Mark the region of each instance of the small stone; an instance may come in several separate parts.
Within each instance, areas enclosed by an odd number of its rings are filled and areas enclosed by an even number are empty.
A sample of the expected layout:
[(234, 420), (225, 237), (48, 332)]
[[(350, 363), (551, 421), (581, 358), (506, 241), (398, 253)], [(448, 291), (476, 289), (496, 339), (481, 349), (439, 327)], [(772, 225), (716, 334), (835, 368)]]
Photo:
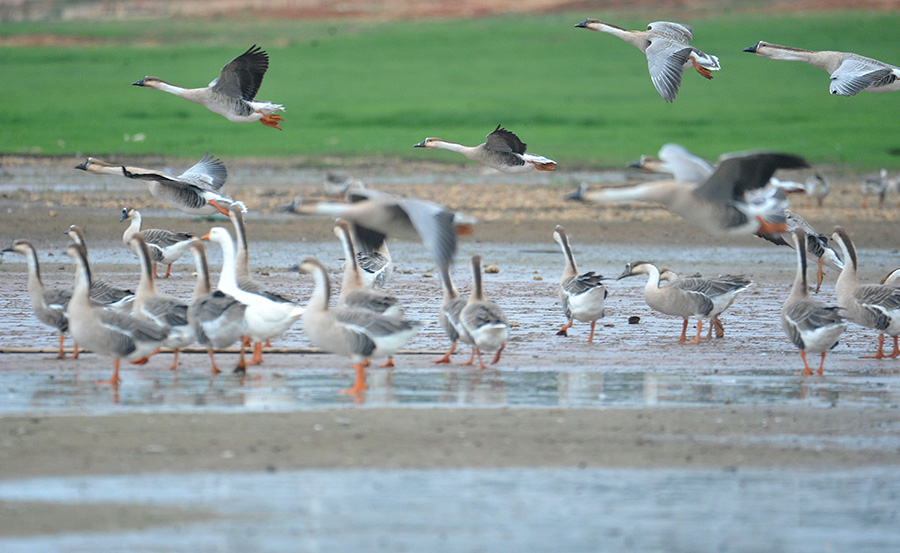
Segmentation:
[(639, 324), (640, 320), (640, 317), (635, 315), (636, 316), (630, 316), (628, 319), (628, 324), (635, 325), (635, 324)]
[(500, 272), (500, 270), (498, 266), (494, 265), (487, 265), (483, 271), (487, 274), (496, 274)]
[(541, 281), (543, 280), (542, 276), (538, 275), (537, 275), (533, 277), (534, 282), (535, 281)]

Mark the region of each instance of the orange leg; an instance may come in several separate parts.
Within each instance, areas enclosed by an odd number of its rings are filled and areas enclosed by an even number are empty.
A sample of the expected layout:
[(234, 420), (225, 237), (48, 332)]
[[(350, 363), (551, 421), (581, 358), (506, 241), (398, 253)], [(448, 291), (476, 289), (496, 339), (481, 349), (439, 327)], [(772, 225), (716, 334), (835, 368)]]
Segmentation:
[(474, 360), (477, 349), (473, 346), (473, 350), (470, 358), (469, 361), (460, 364), (463, 365), (470, 366), (474, 365)]
[(177, 347), (174, 351), (174, 360), (172, 365), (166, 368), (166, 370), (173, 370), (173, 371), (177, 369), (179, 357), (179, 350)]
[(535, 163), (534, 165), (536, 170), (541, 171), (555, 171), (555, 163)]
[(898, 348), (898, 336), (893, 336), (893, 344), (894, 348), (892, 354), (885, 356), (891, 358), (896, 358), (899, 354), (900, 356), (900, 348)]
[(161, 278), (167, 278), (170, 276), (172, 264), (168, 264), (168, 266), (165, 275)]
[(481, 354), (479, 349), (475, 348), (474, 350), (478, 357), (479, 367), (479, 369), (486, 369), (487, 367), (484, 363), (482, 359)]
[(879, 334), (879, 343), (878, 348), (874, 356), (863, 356), (863, 358), (867, 358), (882, 359), (884, 356), (883, 350), (884, 342), (884, 334)]
[(159, 353), (160, 349), (155, 350), (155, 351), (144, 357), (131, 362), (132, 364), (139, 365), (143, 365), (147, 363), (152, 356), (158, 353)]
[(112, 375), (109, 380), (95, 382), (95, 384), (100, 385), (109, 385), (117, 389), (120, 381), (119, 372), (120, 359), (116, 358), (114, 361), (114, 370)]
[(715, 334), (718, 339), (724, 337), (724, 327), (721, 321), (717, 315), (713, 320), (715, 327)]
[(394, 365), (392, 356), (389, 356), (387, 362), (379, 366), (382, 368), (394, 367), (396, 365)]
[(695, 338), (695, 339), (690, 342), (686, 342), (692, 344), (699, 343), (702, 329), (702, 319), (698, 319), (697, 328), (697, 332)]
[(444, 356), (439, 359), (432, 361), (435, 363), (449, 363), (451, 354), (454, 353), (457, 346), (457, 344), (455, 341), (451, 346), (450, 351), (446, 352)]
[(208, 354), (210, 358), (212, 366), (211, 373), (212, 375), (218, 374), (222, 371), (217, 367), (214, 357), (214, 352), (212, 349), (208, 349)]
[(268, 115), (263, 115), (260, 121), (263, 125), (281, 130), (279, 123), (284, 120), (280, 115), (274, 114), (270, 114)]
[(365, 366), (361, 363), (352, 365), (356, 372), (354, 384), (351, 388), (339, 391), (342, 394), (356, 394), (367, 389), (366, 381)]
[(216, 202), (215, 200), (210, 200), (209, 199), (208, 204), (212, 206), (225, 216), (228, 216), (229, 214), (228, 210), (227, 210)]
[(680, 337), (678, 341), (681, 343), (685, 343), (686, 341), (686, 331), (688, 324), (688, 319), (684, 319), (683, 324), (682, 332)]
[(588, 342), (593, 342), (594, 335), (595, 331), (596, 320), (595, 320), (591, 322), (591, 328), (589, 337), (587, 341)]
[(499, 360), (502, 352), (505, 347), (505, 342), (496, 353), (496, 354), (493, 360), (492, 359), (492, 364), (496, 364)]
[(758, 230), (758, 234), (776, 234), (789, 231), (786, 223), (776, 223), (766, 220), (760, 216), (755, 216), (761, 225)]
[(156, 263), (153, 263), (153, 274), (154, 278), (158, 278), (157, 265)]
[(692, 59), (695, 70), (700, 74), (707, 79), (712, 79), (713, 77), (711, 71), (707, 69), (700, 66), (699, 65), (696, 59)]
[(71, 358), (74, 359), (78, 359), (80, 351), (79, 347), (77, 342), (74, 342), (74, 350)]
[(571, 327), (573, 326), (573, 321), (570, 320), (570, 321), (563, 325), (557, 333), (557, 335), (563, 336), (567, 336), (567, 330)]
[(235, 368), (234, 368), (233, 372), (239, 374), (246, 372), (247, 364), (245, 358), (245, 350), (248, 345), (249, 339), (245, 339), (248, 337), (243, 337), (241, 343), (239, 361)]
[(262, 364), (263, 360), (262, 358), (263, 346), (263, 342), (256, 342), (253, 346), (253, 355), (247, 365), (255, 365)]
[(800, 374), (804, 376), (808, 376), (812, 374), (813, 374), (808, 364), (805, 352), (804, 350), (800, 350), (800, 352), (802, 359), (804, 363), (804, 369), (805, 370), (798, 374)]
[(817, 268), (817, 282), (815, 290), (815, 294), (819, 292), (824, 277), (823, 266), (823, 259), (819, 257)]
[(60, 334), (59, 339), (59, 347), (57, 359), (64, 359), (66, 356), (64, 350), (64, 336)]
[(824, 374), (824, 364), (826, 355), (826, 351), (821, 353), (821, 358), (820, 365), (818, 369), (817, 374), (822, 375)]

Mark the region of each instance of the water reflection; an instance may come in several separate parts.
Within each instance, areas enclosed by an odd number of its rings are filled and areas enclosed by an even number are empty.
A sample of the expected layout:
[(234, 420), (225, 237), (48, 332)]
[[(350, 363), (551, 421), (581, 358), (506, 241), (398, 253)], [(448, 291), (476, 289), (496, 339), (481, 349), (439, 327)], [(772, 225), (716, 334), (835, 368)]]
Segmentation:
[(276, 371), (257, 370), (251, 378), (225, 374), (215, 377), (199, 371), (160, 372), (129, 372), (117, 392), (92, 384), (99, 374), (83, 371), (77, 377), (63, 373), (5, 371), (0, 374), (0, 388), (3, 392), (0, 413), (65, 410), (92, 412), (132, 410), (176, 411), (191, 410), (250, 410), (254, 411), (312, 409), (363, 404), (367, 406), (582, 407), (616, 407), (749, 404), (800, 404), (826, 406), (895, 406), (900, 404), (900, 377), (895, 375), (835, 376), (804, 378), (782, 374), (746, 373), (732, 375), (578, 370), (470, 370), (450, 367), (445, 369), (369, 369), (368, 390), (354, 397), (336, 393), (347, 386), (351, 371), (317, 370)]

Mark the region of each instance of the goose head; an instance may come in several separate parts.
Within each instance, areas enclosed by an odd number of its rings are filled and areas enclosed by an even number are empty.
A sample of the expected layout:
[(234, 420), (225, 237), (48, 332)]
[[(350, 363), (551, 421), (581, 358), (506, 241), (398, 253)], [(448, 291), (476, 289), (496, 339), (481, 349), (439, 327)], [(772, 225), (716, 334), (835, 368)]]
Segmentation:
[(439, 148), (442, 143), (443, 145), (446, 141), (442, 139), (434, 137), (429, 137), (414, 145), (415, 148)]
[(624, 278), (645, 274), (651, 274), (655, 269), (658, 273), (658, 270), (652, 263), (644, 261), (634, 261), (636, 262), (627, 263), (622, 273), (618, 276), (616, 280), (620, 280)]
[(159, 89), (162, 84), (168, 84), (164, 81), (156, 77), (152, 76), (145, 76), (144, 78), (138, 81), (131, 83), (133, 86), (137, 86), (154, 89)]
[(592, 30), (598, 30), (599, 24), (602, 23), (600, 20), (593, 18), (588, 18), (583, 21), (574, 25), (575, 28), (584, 28)]
[(140, 213), (136, 209), (129, 207), (124, 207), (122, 210), (122, 215), (120, 219), (120, 222), (131, 219), (140, 218)]

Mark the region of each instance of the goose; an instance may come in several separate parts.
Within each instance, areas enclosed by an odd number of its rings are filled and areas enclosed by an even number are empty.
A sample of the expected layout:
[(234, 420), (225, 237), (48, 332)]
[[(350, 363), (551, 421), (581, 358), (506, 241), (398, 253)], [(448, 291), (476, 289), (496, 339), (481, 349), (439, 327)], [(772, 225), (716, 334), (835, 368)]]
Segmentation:
[(824, 200), (830, 192), (830, 184), (827, 179), (817, 172), (807, 178), (806, 183), (806, 192), (807, 200), (806, 207), (810, 209), (813, 199), (816, 200), (818, 208), (822, 209), (824, 204)]
[[(838, 304), (843, 310), (843, 314), (851, 321), (862, 326), (876, 330), (879, 334), (879, 345), (876, 353), (866, 358), (880, 359), (886, 357), (894, 358), (900, 355), (900, 348), (898, 348), (898, 335), (900, 335), (900, 288), (879, 284), (859, 285), (857, 274), (857, 253), (848, 233), (841, 226), (836, 226), (832, 237), (842, 250), (844, 267), (838, 278), (835, 290)], [(894, 347), (892, 354), (885, 355), (883, 351), (885, 333), (893, 337)]]
[(611, 34), (638, 48), (646, 55), (651, 79), (659, 95), (667, 102), (672, 102), (675, 98), (681, 83), (685, 67), (692, 66), (701, 75), (707, 79), (713, 79), (711, 71), (719, 70), (720, 66), (717, 57), (703, 52), (689, 45), (693, 31), (691, 26), (673, 22), (659, 21), (650, 23), (645, 31), (629, 30), (595, 19), (587, 19), (574, 27)]
[(343, 174), (328, 172), (325, 177), (324, 184), (324, 191), (327, 196), (332, 196), (344, 200), (348, 192), (355, 190), (364, 190), (366, 185), (359, 179)]
[(250, 269), (249, 258), (249, 250), (245, 224), (242, 211), (238, 209), (229, 209), (229, 217), (233, 225), (235, 231), (236, 251), (234, 260), (236, 277), (239, 288), (252, 293), (260, 293), (266, 290), (264, 286), (252, 277)]
[(172, 296), (159, 293), (155, 286), (149, 249), (141, 234), (135, 234), (130, 240), (129, 245), (138, 256), (141, 266), (140, 278), (132, 309), (132, 313), (139, 319), (149, 320), (169, 331), (164, 345), (174, 350), (174, 360), (167, 370), (175, 370), (178, 365), (180, 349), (193, 343), (196, 339), (196, 335), (187, 316), (188, 304)]
[(809, 298), (807, 276), (806, 233), (803, 228), (798, 227), (793, 230), (792, 235), (793, 246), (797, 253), (798, 270), (790, 292), (781, 310), (781, 322), (782, 328), (792, 342), (799, 350), (804, 363), (804, 375), (812, 374), (806, 356), (807, 352), (821, 354), (821, 360), (817, 373), (822, 375), (826, 353), (836, 345), (840, 336), (846, 329), (847, 323), (840, 313), (840, 308), (835, 306), (828, 307), (821, 302)]
[(376, 237), (383, 240), (390, 236), (404, 239), (421, 240), (432, 255), (438, 268), (449, 267), (457, 248), (457, 228), (462, 232), (471, 232), (471, 227), (457, 224), (457, 215), (438, 204), (418, 199), (398, 197), (366, 190), (354, 192), (349, 195), (350, 202), (320, 202), (296, 200), (281, 210), (300, 215), (316, 214), (342, 218), (352, 222), (358, 237), (362, 229), (369, 232), (370, 241)]
[(472, 356), (467, 364), (474, 364), (475, 348), (471, 337), (463, 326), (461, 320), (461, 313), (469, 298), (459, 296), (453, 282), (448, 268), (442, 268), (440, 273), (443, 295), (442, 302), (439, 314), (439, 323), (451, 342), (451, 348), (440, 358), (432, 362), (437, 363), (450, 363), (450, 356), (455, 352), (459, 339), (465, 343), (473, 345)]
[[(736, 293), (718, 297), (718, 291), (726, 291), (738, 286), (748, 287), (753, 283), (742, 275), (725, 275), (715, 278), (704, 279), (700, 273), (695, 273), (686, 277), (681, 277), (669, 268), (659, 268), (661, 282), (669, 282), (668, 286), (673, 286), (679, 290), (696, 291), (709, 294), (714, 301), (714, 308), (711, 314), (707, 339), (711, 339), (714, 330), (717, 338), (724, 337), (724, 326), (719, 315), (732, 305), (738, 294)], [(720, 301), (721, 298), (728, 301)]]
[(671, 174), (675, 180), (700, 184), (710, 177), (714, 171), (714, 167), (706, 160), (693, 154), (681, 145), (674, 143), (666, 143), (660, 149), (657, 157), (643, 155), (639, 160), (629, 163), (628, 167), (637, 168), (649, 172)]
[(591, 323), (591, 330), (587, 341), (592, 343), (597, 320), (604, 317), (604, 302), (609, 293), (602, 282), (603, 276), (590, 271), (580, 275), (565, 230), (562, 226), (556, 225), (552, 238), (560, 245), (565, 261), (558, 293), (567, 322), (558, 330), (557, 335), (568, 336), (567, 331), (573, 324), (575, 320)]
[[(235, 272), (235, 261), (234, 242), (227, 230), (221, 227), (214, 227), (201, 239), (218, 244), (222, 250), (223, 264), (217, 288), (247, 306), (244, 316), (248, 338), (254, 342), (254, 355), (249, 363), (244, 362), (242, 355), (236, 371), (245, 371), (248, 364), (262, 364), (262, 346), (265, 342), (286, 332), (302, 315), (304, 311), (303, 307), (275, 293), (264, 291), (256, 293), (241, 289), (238, 284)], [(242, 350), (246, 344), (242, 343)]]
[(817, 280), (815, 292), (819, 292), (824, 276), (823, 268), (825, 264), (838, 271), (842, 270), (844, 266), (843, 262), (837, 252), (829, 244), (827, 235), (817, 232), (809, 222), (798, 214), (788, 209), (784, 209), (785, 217), (788, 228), (788, 232), (772, 234), (759, 234), (759, 236), (776, 245), (793, 247), (793, 231), (798, 228), (803, 229), (807, 242), (804, 249), (808, 258), (817, 263)]
[(314, 277), (315, 287), (301, 319), (304, 331), (314, 345), (326, 351), (351, 357), (356, 374), (354, 385), (340, 393), (357, 394), (367, 389), (365, 367), (371, 357), (392, 355), (415, 335), (423, 327), (421, 323), (396, 316), (390, 316), (363, 309), (347, 307), (329, 308), (330, 285), (325, 266), (317, 259), (307, 258), (295, 269)]
[(526, 153), (526, 144), (519, 139), (514, 133), (503, 128), (498, 124), (495, 130), (488, 134), (484, 143), (472, 147), (434, 137), (429, 137), (413, 146), (418, 148), (442, 149), (457, 152), (469, 159), (506, 173), (521, 173), (534, 170), (543, 171), (555, 171), (556, 162), (543, 156)]
[(878, 196), (878, 209), (882, 209), (887, 191), (887, 177), (888, 173), (886, 169), (882, 168), (878, 175), (871, 175), (867, 176), (861, 186), (862, 202), (862, 209), (868, 209), (868, 198), (871, 196)]
[(880, 61), (853, 53), (833, 51), (813, 51), (790, 47), (760, 41), (753, 45), (742, 50), (769, 59), (804, 62), (827, 71), (831, 75), (830, 93), (845, 96), (853, 96), (864, 90), (871, 92), (892, 92), (900, 90), (900, 68)]
[[(59, 334), (59, 347), (57, 359), (62, 359), (66, 357), (64, 349), (64, 334), (69, 331), (69, 321), (67, 311), (72, 295), (72, 290), (53, 288), (46, 288), (42, 282), (36, 249), (30, 241), (19, 239), (10, 247), (1, 252), (13, 252), (25, 256), (28, 270), (27, 288), (34, 314), (42, 323), (57, 330)], [(78, 359), (79, 347), (76, 339), (72, 359)]]
[(151, 169), (113, 164), (91, 157), (74, 168), (97, 174), (123, 176), (127, 178), (146, 181), (152, 196), (181, 211), (196, 216), (205, 216), (219, 212), (227, 216), (229, 206), (236, 205), (246, 212), (246, 206), (241, 202), (224, 195), (220, 191), (227, 178), (227, 171), (221, 161), (206, 152), (199, 162), (180, 175), (174, 176), (164, 172)]
[(570, 200), (600, 203), (635, 201), (657, 202), (663, 204), (667, 210), (680, 216), (687, 222), (714, 236), (782, 232), (787, 228), (782, 218), (786, 199), (773, 193), (761, 199), (750, 198), (760, 189), (764, 187), (777, 169), (789, 169), (809, 166), (802, 158), (788, 154), (763, 152), (727, 155), (722, 158), (713, 174), (698, 186), (694, 183), (672, 180), (653, 181), (633, 186), (588, 190), (584, 184), (573, 194), (566, 198)]
[(355, 254), (360, 271), (360, 275), (363, 283), (367, 288), (382, 289), (393, 273), (393, 264), (385, 236), (379, 233), (374, 233), (366, 229), (352, 224), (354, 243), (359, 244), (359, 250)]
[(232, 60), (222, 68), (220, 75), (204, 88), (185, 89), (153, 76), (147, 76), (131, 85), (167, 92), (197, 104), (201, 105), (233, 122), (247, 122), (260, 121), (263, 125), (281, 130), (279, 123), (283, 121), (283, 117), (273, 112), (285, 110), (282, 105), (255, 99), (269, 64), (268, 54), (254, 44), (245, 52)]
[(880, 281), (880, 284), (891, 286), (900, 286), (900, 268), (893, 270)]
[(141, 320), (128, 313), (106, 309), (95, 308), (90, 301), (91, 272), (83, 248), (76, 244), (70, 244), (65, 251), (75, 262), (76, 270), (76, 281), (69, 307), (69, 327), (73, 337), (84, 348), (100, 355), (114, 358), (112, 378), (97, 383), (117, 387), (120, 381), (119, 372), (120, 360), (124, 358), (140, 364), (150, 355), (159, 349), (168, 336), (169, 331), (148, 320)]
[[(618, 279), (644, 274), (649, 276), (644, 289), (645, 302), (653, 309), (664, 314), (683, 317), (682, 332), (678, 341), (681, 343), (699, 343), (704, 319), (711, 319), (719, 314), (733, 302), (736, 295), (747, 288), (751, 283), (745, 279), (737, 278), (709, 279), (695, 278), (679, 279), (666, 286), (660, 287), (660, 271), (655, 264), (644, 261), (636, 261), (626, 265), (625, 269)], [(690, 317), (698, 317), (697, 333), (693, 341), (686, 342), (686, 331)]]
[(460, 314), (460, 320), (464, 329), (473, 342), (475, 350), (481, 369), (487, 368), (481, 357), (481, 352), (497, 352), (491, 364), (497, 364), (509, 338), (509, 324), (502, 308), (494, 301), (486, 300), (483, 291), (481, 268), (481, 259), (480, 255), (473, 255), (470, 263), (473, 279), (473, 286), (469, 297)]
[(141, 230), (142, 220), (140, 212), (133, 208), (125, 207), (122, 211), (120, 222), (128, 220), (130, 224), (123, 233), (123, 242), (130, 248), (130, 241), (135, 235), (140, 234), (147, 245), (153, 267), (153, 276), (158, 278), (157, 269), (157, 263), (167, 264), (166, 274), (161, 278), (166, 278), (170, 276), (172, 264), (182, 256), (190, 248), (190, 243), (197, 239), (193, 233), (185, 232), (177, 232), (161, 229), (149, 229)]
[[(107, 281), (98, 279), (92, 279), (90, 294), (92, 304), (98, 307), (104, 307), (114, 309), (121, 309), (125, 311), (130, 311), (132, 307), (134, 299), (134, 292)], [(78, 226), (73, 224), (67, 229), (66, 233), (73, 242), (81, 246), (85, 251), (85, 256), (88, 257), (88, 251), (84, 233), (82, 229)]]
[(214, 349), (228, 347), (247, 333), (244, 321), (246, 306), (231, 296), (219, 290), (211, 291), (208, 264), (204, 244), (200, 241), (196, 241), (191, 244), (191, 252), (194, 258), (197, 274), (197, 282), (187, 312), (187, 316), (199, 343), (206, 347), (212, 366), (212, 375), (221, 372), (214, 359)]

